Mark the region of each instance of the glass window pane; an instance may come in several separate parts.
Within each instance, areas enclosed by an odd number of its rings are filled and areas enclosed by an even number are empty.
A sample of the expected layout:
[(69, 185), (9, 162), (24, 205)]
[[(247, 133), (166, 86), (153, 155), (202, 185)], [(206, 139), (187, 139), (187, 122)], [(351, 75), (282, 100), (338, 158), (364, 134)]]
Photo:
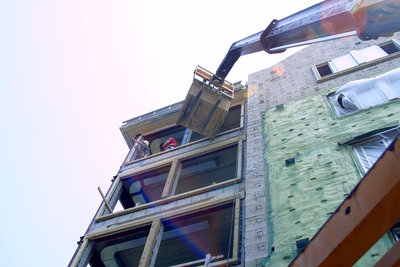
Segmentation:
[(358, 50), (358, 53), (364, 58), (364, 62), (368, 62), (382, 57), (386, 56), (387, 54), (383, 49), (376, 45), (372, 45), (374, 46), (371, 46)]
[(127, 232), (105, 237), (99, 238), (95, 240), (90, 261), (91, 266), (119, 266), (134, 267), (138, 266), (141, 258), (150, 228), (148, 224), (147, 226), (136, 228)]
[(345, 54), (347, 55), (340, 56), (333, 59), (332, 59), (330, 63), (331, 63), (330, 66), (332, 66), (332, 71), (335, 73), (358, 65), (358, 64), (354, 58), (349, 54)]
[(175, 194), (178, 194), (225, 181), (236, 177), (237, 151), (237, 145), (225, 148), (202, 155), (182, 162), (182, 168)]
[[(232, 203), (224, 205), (216, 207), (212, 209), (174, 219), (167, 220), (163, 222), (164, 226), (164, 231), (155, 264), (155, 266), (168, 266), (186, 263), (199, 260), (204, 260), (207, 254), (213, 256), (221, 256), (220, 261), (232, 257), (233, 228), (234, 226), (232, 219), (234, 210)], [(201, 262), (190, 266), (202, 266), (205, 262)]]
[(167, 177), (169, 172), (170, 166), (165, 167), (138, 174), (133, 175), (132, 177), (124, 178), (123, 181), (124, 184), (121, 195), (120, 200), (124, 208), (128, 208), (150, 202), (160, 199)]
[(379, 159), (386, 149), (397, 136), (400, 132), (400, 126), (389, 130), (376, 135), (372, 137), (370, 141), (362, 142), (364, 143), (354, 145), (353, 148), (356, 154), (359, 161), (365, 172), (367, 172), (376, 162)]

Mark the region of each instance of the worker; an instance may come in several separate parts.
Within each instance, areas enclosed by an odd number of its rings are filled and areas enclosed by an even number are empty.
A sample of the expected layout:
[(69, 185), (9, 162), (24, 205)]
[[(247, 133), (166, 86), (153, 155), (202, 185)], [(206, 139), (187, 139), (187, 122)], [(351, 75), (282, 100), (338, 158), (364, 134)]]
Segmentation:
[(137, 154), (137, 159), (142, 158), (151, 154), (150, 148), (149, 145), (149, 141), (146, 140), (140, 141), (136, 139), (132, 138), (132, 141), (136, 143), (142, 147), (144, 149), (140, 149), (138, 155)]
[(172, 137), (171, 137), (167, 139), (164, 143), (160, 144), (160, 149), (161, 151), (165, 151), (171, 149), (172, 149), (178, 146), (178, 144), (176, 140)]

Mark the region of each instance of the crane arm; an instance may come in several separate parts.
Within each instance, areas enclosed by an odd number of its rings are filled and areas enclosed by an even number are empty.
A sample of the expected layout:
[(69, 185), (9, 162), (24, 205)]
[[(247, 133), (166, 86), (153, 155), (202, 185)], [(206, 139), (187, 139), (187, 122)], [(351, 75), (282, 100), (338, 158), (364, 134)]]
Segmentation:
[(241, 56), (261, 51), (263, 50), (269, 53), (279, 53), (284, 51), (288, 48), (355, 35), (364, 40), (374, 39), (380, 36), (384, 36), (392, 34), (400, 30), (400, 2), (397, 0), (328, 0), (310, 7), (287, 17), (281, 20), (273, 20), (266, 29), (243, 39), (233, 43), (225, 57), (216, 72), (215, 79), (222, 83), (235, 63)]

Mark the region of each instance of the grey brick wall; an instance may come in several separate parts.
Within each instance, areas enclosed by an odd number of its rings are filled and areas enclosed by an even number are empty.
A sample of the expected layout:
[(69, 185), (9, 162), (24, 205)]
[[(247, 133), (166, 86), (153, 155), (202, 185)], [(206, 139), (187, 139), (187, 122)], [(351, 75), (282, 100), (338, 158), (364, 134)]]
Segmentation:
[[(314, 94), (322, 94), (335, 87), (340, 86), (350, 81), (373, 76), (400, 66), (400, 59), (398, 58), (323, 82), (318, 84), (311, 68), (312, 65), (326, 62), (335, 57), (345, 54), (354, 49), (359, 49), (384, 42), (391, 38), (380, 38), (376, 40), (362, 42), (355, 37), (321, 43), (306, 47), (300, 51), (274, 66), (249, 75), (248, 87), (247, 124), (247, 142), (245, 178), (246, 188), (244, 230), (245, 266), (261, 266), (266, 260), (271, 251), (269, 244), (271, 235), (268, 223), (268, 193), (266, 189), (268, 178), (267, 167), (264, 163), (264, 149), (269, 149), (264, 147), (262, 117), (265, 110), (280, 104)], [(394, 37), (399, 40), (400, 36), (398, 32)]]

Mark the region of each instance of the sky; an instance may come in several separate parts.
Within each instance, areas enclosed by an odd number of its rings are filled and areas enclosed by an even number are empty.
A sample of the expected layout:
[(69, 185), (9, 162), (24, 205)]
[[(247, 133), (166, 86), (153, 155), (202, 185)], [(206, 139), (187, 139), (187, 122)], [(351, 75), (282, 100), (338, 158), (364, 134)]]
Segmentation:
[[(215, 72), (232, 43), (266, 28), (272, 19), (281, 19), (319, 1), (204, 0), (199, 2), (178, 0), (165, 1), (45, 0), (0, 1), (0, 202), (3, 211), (0, 222), (0, 266), (66, 266), (77, 247), (77, 241), (83, 236), (101, 201), (97, 186), (106, 192), (129, 150), (119, 130), (123, 121), (183, 100), (191, 84), (196, 64)], [(275, 64), (297, 50), (293, 49), (278, 56), (261, 52), (240, 58), (226, 79), (232, 82), (247, 80), (247, 75)]]

